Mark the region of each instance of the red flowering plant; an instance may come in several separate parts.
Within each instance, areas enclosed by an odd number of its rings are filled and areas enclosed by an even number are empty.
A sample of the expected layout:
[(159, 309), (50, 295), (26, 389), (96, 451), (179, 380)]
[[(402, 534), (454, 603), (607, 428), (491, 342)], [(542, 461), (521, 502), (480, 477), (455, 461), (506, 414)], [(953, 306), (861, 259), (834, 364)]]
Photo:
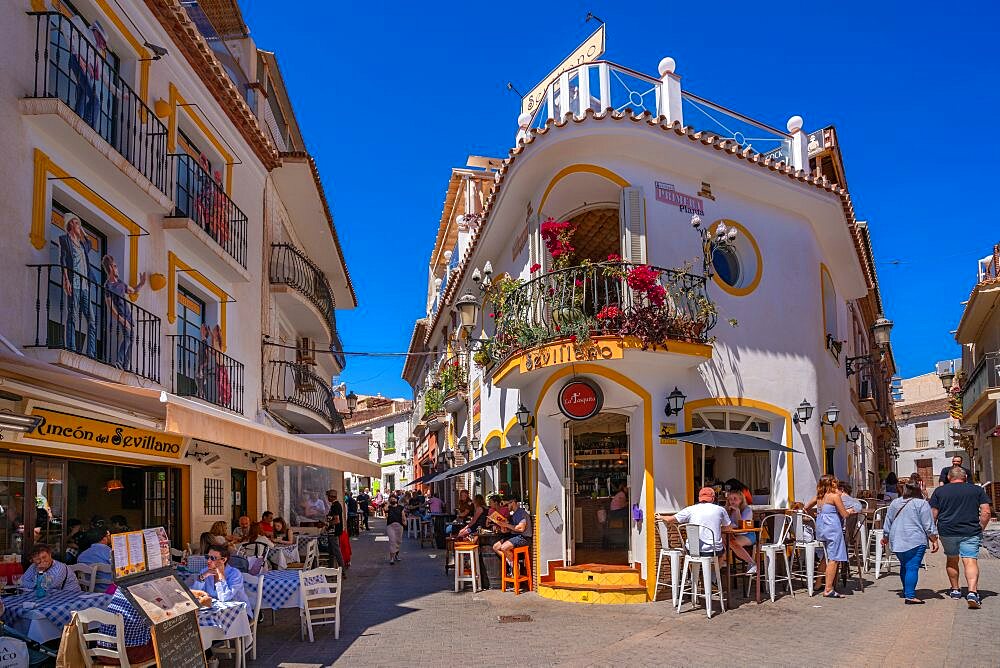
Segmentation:
[(459, 357), (454, 357), (443, 364), (440, 371), (439, 376), (442, 386), (442, 390), (445, 398), (460, 391), (464, 391), (467, 386), (467, 371), (464, 365), (460, 364)]
[(548, 252), (553, 259), (553, 270), (564, 269), (571, 266), (572, 256), (576, 249), (572, 244), (572, 240), (577, 228), (577, 223), (570, 221), (557, 221), (549, 216), (540, 226), (540, 234)]

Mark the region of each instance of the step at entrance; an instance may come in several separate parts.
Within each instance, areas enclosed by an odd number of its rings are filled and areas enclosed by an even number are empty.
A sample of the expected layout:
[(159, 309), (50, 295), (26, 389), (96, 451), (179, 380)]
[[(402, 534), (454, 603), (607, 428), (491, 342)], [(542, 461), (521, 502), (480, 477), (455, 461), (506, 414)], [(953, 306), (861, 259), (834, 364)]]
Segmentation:
[(647, 599), (646, 584), (639, 570), (629, 566), (597, 564), (581, 564), (573, 566), (561, 566), (553, 568), (551, 575), (543, 577), (539, 583), (538, 594), (543, 597), (572, 602), (600, 604), (613, 604), (644, 603)]

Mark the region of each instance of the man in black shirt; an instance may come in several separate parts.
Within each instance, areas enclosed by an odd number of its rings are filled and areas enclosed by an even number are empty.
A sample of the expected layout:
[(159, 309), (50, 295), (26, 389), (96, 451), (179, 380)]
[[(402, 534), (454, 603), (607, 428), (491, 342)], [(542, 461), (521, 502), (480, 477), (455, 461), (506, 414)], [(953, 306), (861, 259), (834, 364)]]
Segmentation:
[(968, 585), (967, 604), (970, 609), (979, 609), (981, 605), (978, 589), (979, 570), (977, 561), (982, 539), (982, 533), (990, 520), (990, 507), (989, 500), (983, 488), (977, 485), (967, 484), (967, 472), (962, 466), (955, 466), (947, 473), (948, 483), (935, 489), (930, 500), (930, 504), (947, 560), (947, 572), (951, 587), (949, 595), (952, 599), (960, 600), (962, 596), (959, 577), (959, 559), (961, 559)]
[(957, 455), (951, 459), (951, 465), (944, 467), (941, 471), (939, 477), (939, 484), (948, 484), (949, 480), (948, 475), (951, 469), (956, 466), (964, 469), (966, 473), (966, 482), (972, 482), (972, 475), (970, 470), (963, 466), (963, 456)]
[(344, 526), (344, 516), (343, 507), (337, 499), (338, 491), (331, 489), (326, 492), (327, 499), (330, 509), (326, 519), (326, 532), (328, 540), (328, 552), (330, 557), (331, 565), (334, 563), (342, 569), (342, 578), (345, 573), (346, 564), (340, 548), (339, 538)]
[(357, 502), (360, 510), (361, 518), (361, 522), (363, 529), (367, 531), (370, 530), (369, 523), (369, 507), (371, 502), (371, 498), (368, 493), (368, 489), (364, 488), (357, 496)]

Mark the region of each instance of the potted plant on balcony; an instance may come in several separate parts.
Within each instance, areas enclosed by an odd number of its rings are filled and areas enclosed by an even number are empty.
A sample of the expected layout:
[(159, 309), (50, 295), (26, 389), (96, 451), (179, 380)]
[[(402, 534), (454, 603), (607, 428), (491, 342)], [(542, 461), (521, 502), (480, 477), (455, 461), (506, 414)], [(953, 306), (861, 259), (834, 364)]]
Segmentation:
[(465, 366), (461, 364), (459, 358), (455, 357), (445, 363), (440, 376), (442, 385), (443, 407), (447, 412), (456, 413), (465, 405), (464, 392), (467, 388), (467, 374)]
[(427, 425), (427, 428), (432, 431), (438, 429), (444, 422), (443, 398), (444, 399), (442, 390), (437, 388), (432, 388), (425, 394), (425, 408), (423, 420)]

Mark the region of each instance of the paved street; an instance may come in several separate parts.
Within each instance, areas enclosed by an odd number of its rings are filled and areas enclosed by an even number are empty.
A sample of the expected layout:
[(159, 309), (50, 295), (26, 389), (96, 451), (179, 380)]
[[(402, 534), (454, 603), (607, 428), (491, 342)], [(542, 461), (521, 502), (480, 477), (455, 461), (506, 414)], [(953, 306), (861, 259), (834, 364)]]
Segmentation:
[[(802, 665), (814, 660), (840, 665), (931, 666), (943, 665), (996, 666), (1000, 652), (1000, 559), (982, 559), (984, 609), (974, 612), (940, 594), (947, 585), (942, 554), (932, 555), (921, 579), (920, 596), (929, 600), (926, 606), (904, 606), (898, 596), (901, 584), (896, 573), (843, 600), (826, 600), (801, 594), (758, 605), (742, 600), (736, 609), (707, 619), (702, 609), (677, 615), (666, 602), (634, 606), (589, 606), (553, 602), (528, 593), (516, 596), (495, 591), (455, 594), (443, 572), (440, 553), (404, 539), (403, 562), (390, 567), (384, 560), (384, 545), (371, 532), (354, 541), (354, 558), (342, 599), (343, 620), (340, 641), (321, 626), (314, 644), (300, 641), (296, 611), (280, 610), (273, 627), (266, 616), (259, 628), (260, 652), (252, 666), (311, 667), (333, 665), (450, 665), (523, 666), (702, 665), (720, 658), (745, 665)], [(531, 622), (499, 624), (498, 615), (530, 614)], [(372, 527), (381, 530), (381, 520)]]

